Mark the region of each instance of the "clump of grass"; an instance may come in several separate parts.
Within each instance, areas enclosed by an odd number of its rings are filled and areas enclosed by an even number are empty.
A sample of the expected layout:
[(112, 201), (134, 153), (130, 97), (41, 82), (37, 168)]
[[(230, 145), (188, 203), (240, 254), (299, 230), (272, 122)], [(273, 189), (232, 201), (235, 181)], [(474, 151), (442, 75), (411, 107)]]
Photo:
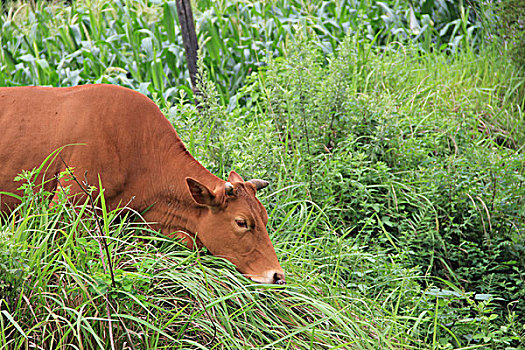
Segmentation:
[[(42, 349), (73, 346), (87, 348), (214, 348), (343, 348), (350, 347), (374, 349), (378, 346), (401, 347), (411, 340), (399, 330), (393, 334), (387, 318), (373, 301), (345, 295), (343, 286), (326, 287), (323, 277), (313, 270), (310, 277), (304, 274), (307, 266), (297, 269), (298, 245), (287, 240), (277, 240), (276, 248), (285, 267), (290, 266), (289, 284), (285, 287), (254, 284), (240, 276), (230, 263), (203, 253), (184, 249), (177, 241), (160, 236), (142, 224), (116, 220), (118, 211), (104, 212), (100, 215), (90, 211), (86, 204), (78, 208), (72, 208), (64, 201), (49, 208), (48, 193), (30, 188), (16, 213), (4, 219), (1, 231), (9, 233), (3, 244), (0, 266), (13, 261), (21, 262), (16, 271), (7, 269), (2, 281), (10, 293), (0, 296), (0, 344), (5, 348), (15, 349), (29, 347)], [(329, 271), (334, 261), (343, 258), (334, 256), (328, 259), (322, 253), (315, 264), (321, 264), (319, 272)], [(321, 240), (308, 243), (315, 252), (327, 242)], [(23, 177), (27, 180), (35, 178), (37, 174), (29, 172)], [(19, 283), (11, 283), (14, 275), (21, 276)], [(107, 251), (100, 246), (107, 243)]]

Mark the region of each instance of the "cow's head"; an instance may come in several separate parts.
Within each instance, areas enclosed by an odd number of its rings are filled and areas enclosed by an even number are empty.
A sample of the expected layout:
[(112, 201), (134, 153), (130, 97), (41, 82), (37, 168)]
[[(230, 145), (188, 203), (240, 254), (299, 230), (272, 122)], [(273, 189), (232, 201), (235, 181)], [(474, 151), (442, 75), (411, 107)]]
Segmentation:
[(266, 187), (268, 183), (262, 180), (256, 180), (244, 181), (236, 172), (232, 171), (227, 182), (222, 183), (216, 188), (212, 190), (196, 180), (187, 177), (186, 181), (193, 200), (203, 209), (197, 225), (197, 238), (213, 255), (225, 258), (233, 263), (242, 274), (258, 283), (270, 283), (285, 284), (284, 272), (279, 263), (274, 249), (267, 232), (266, 227), (268, 220), (268, 216), (264, 207), (255, 196), (257, 190)]

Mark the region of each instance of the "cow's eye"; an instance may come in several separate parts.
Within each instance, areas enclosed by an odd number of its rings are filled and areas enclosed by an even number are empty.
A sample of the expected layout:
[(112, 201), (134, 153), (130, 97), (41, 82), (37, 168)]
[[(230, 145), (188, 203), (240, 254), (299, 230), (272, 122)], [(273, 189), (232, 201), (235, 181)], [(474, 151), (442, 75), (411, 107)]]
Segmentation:
[(248, 226), (246, 220), (242, 219), (236, 219), (235, 221), (238, 227), (243, 228), (248, 228)]

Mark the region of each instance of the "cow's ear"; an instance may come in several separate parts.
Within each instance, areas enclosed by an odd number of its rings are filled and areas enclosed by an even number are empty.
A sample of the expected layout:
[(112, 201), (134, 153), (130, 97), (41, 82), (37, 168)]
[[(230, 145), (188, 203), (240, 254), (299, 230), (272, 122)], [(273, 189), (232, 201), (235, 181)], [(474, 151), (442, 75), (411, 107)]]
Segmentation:
[(188, 177), (186, 180), (187, 185), (192, 196), (194, 200), (197, 204), (206, 206), (211, 207), (217, 206), (218, 203), (215, 194), (207, 187), (196, 180)]
[(243, 178), (236, 172), (232, 170), (230, 173), (227, 181), (230, 182), (244, 182)]

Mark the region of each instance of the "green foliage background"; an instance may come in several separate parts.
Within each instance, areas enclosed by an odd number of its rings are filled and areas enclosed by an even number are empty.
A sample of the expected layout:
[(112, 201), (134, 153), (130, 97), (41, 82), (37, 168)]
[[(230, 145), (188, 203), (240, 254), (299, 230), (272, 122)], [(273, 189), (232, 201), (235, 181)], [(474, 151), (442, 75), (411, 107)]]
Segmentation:
[[(489, 2), (433, 0), (409, 1), (274, 1), (195, 1), (194, 8), (201, 49), (201, 111), (193, 106), (174, 1), (80, 1), (67, 5), (45, 2), (8, 4), (0, 17), (0, 86), (37, 85), (66, 86), (89, 83), (113, 83), (136, 89), (153, 98), (173, 123), (192, 154), (214, 173), (223, 177), (233, 168), (244, 176), (270, 179), (272, 187), (260, 196), (270, 214), (269, 233), (288, 276), (286, 289), (251, 284), (223, 260), (185, 249), (141, 225), (114, 220), (118, 212), (105, 212), (99, 229), (93, 216), (80, 216), (66, 204), (49, 208), (46, 193), (35, 193), (33, 180), (39, 169), (20, 175), (26, 194), (19, 209), (3, 220), (0, 229), (0, 348), (82, 346), (86, 348), (350, 348), (515, 349), (525, 347), (524, 306), (525, 157), (524, 78), (519, 56), (520, 21), (513, 17), (512, 0), (495, 7)], [(100, 250), (100, 235), (109, 243), (109, 256)], [(108, 259), (114, 262), (113, 279), (106, 266)]]

